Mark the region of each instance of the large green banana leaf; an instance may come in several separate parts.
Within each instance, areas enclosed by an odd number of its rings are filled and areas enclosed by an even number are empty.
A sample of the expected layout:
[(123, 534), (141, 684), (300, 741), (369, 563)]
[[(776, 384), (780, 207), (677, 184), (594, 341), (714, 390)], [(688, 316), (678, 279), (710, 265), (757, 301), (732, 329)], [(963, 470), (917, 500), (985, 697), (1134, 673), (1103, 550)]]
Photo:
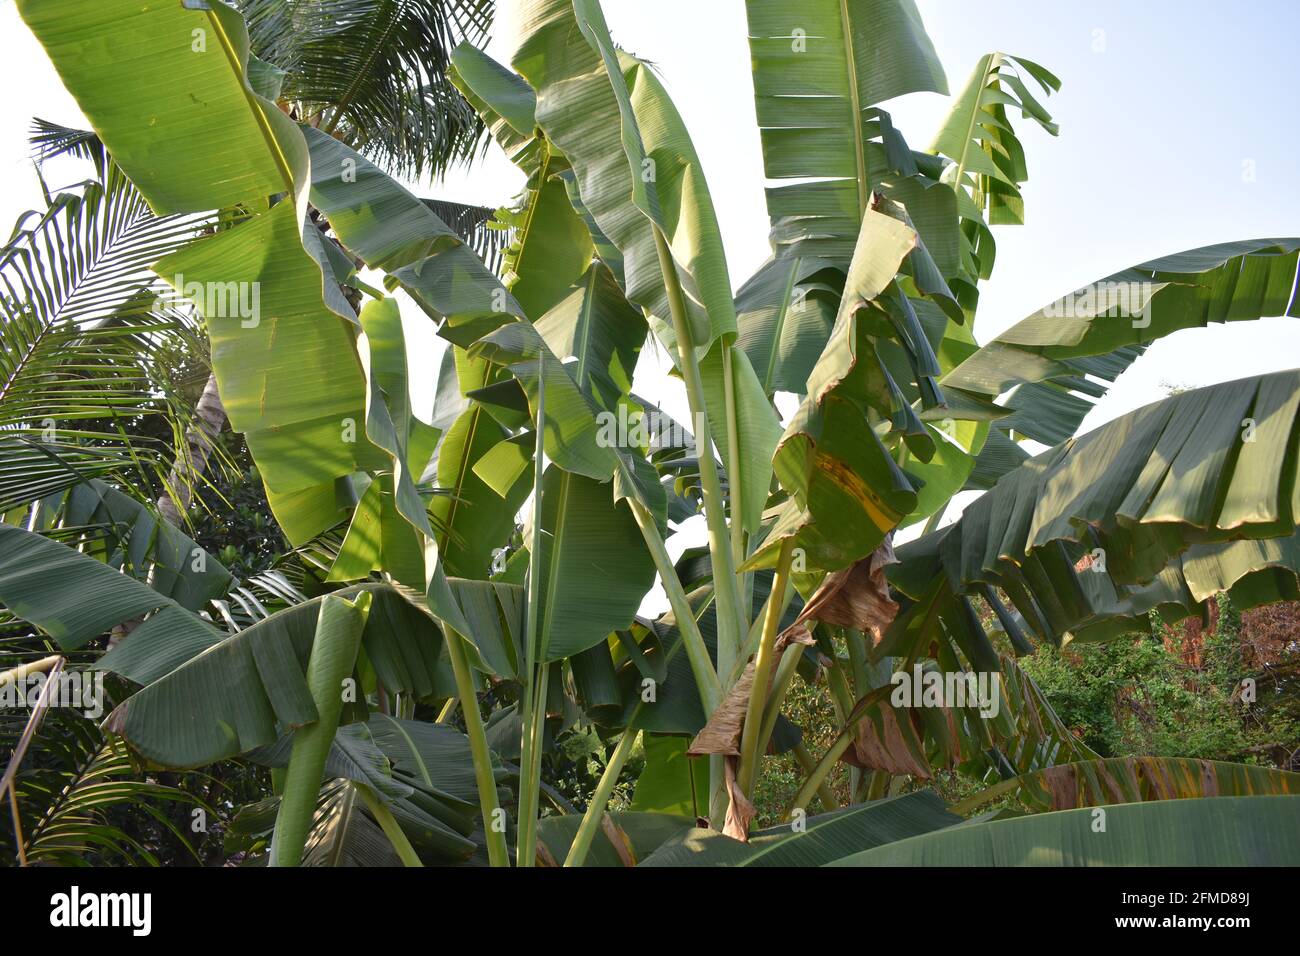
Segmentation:
[[(352, 313), (333, 283), (322, 281), (320, 234), (304, 227), (309, 162), (304, 142), (290, 119), (248, 86), (248, 37), (241, 17), (219, 1), (197, 7), (112, 1), (90, 5), (62, 2), (26, 2), (19, 8), (103, 142), (157, 213), (178, 213), (241, 205), (256, 213), (247, 221), (164, 258), (154, 268), (182, 291), (197, 281), (206, 290), (238, 288), (247, 297), (257, 290), (257, 317), (226, 307), (206, 308), (213, 366), (232, 427), (245, 433), (268, 486), (283, 495), (352, 472), (370, 453), (367, 443), (342, 440), (346, 420), (360, 422), (365, 410), (365, 386), (346, 318)], [(268, 209), (269, 197), (286, 197)]]
[[(764, 169), (768, 178), (805, 180), (768, 191), (768, 207), (773, 223), (774, 244), (793, 255), (818, 255), (846, 262), (873, 190), (887, 170), (900, 164), (890, 153), (907, 152), (885, 114), (869, 108), (894, 97), (917, 91), (948, 92), (944, 73), (913, 0), (799, 0), (757, 0), (746, 4), (757, 116), (763, 148)], [(908, 204), (915, 215), (923, 203)]]
[[(91, 557), (42, 536), (0, 524), (0, 601), (15, 615), (41, 629), (66, 649), (74, 649), (123, 622), (145, 617), (129, 637), (95, 665), (147, 686), (115, 711), (114, 728), (149, 758), (169, 766), (199, 766), (276, 740), (276, 725), (295, 726), (315, 719), (303, 677), (322, 597), (281, 611), (229, 636), (158, 592)], [(372, 584), (345, 589), (344, 596), (371, 591), (373, 604), (362, 639), (363, 649), (380, 680), (392, 691), (430, 698), (436, 690), (440, 635), (426, 613), (386, 585)]]
[(642, 599), (655, 581), (655, 564), (640, 542), (640, 534), (630, 510), (616, 502), (608, 485), (552, 467), (544, 477), (541, 510), (540, 555), (532, 555), (539, 578), (539, 662), (569, 657), (605, 641), (612, 632), (629, 627)]
[[(928, 151), (949, 158), (953, 164), (943, 175), (958, 193), (958, 206), (964, 219), (982, 227), (982, 213), (987, 207), (991, 224), (1024, 223), (1023, 203), (1018, 186), (1028, 178), (1023, 149), (1007, 116), (1007, 108), (1019, 109), (1025, 119), (1031, 118), (1053, 136), (1059, 129), (1023, 80), (1021, 72), (1034, 80), (1046, 95), (1059, 90), (1060, 81), (1046, 69), (1028, 59), (993, 52), (981, 58)], [(971, 277), (987, 278), (992, 258), (985, 261), (967, 259), (963, 264)]]
[(1064, 811), (958, 826), (854, 854), (830, 863), (836, 866), (1292, 866), (1300, 864), (1300, 829), (1294, 825), (1300, 799), (1289, 796), (1249, 796), (1160, 801)]
[(645, 765), (637, 778), (630, 809), (639, 812), (657, 812), (696, 818), (708, 807), (708, 777), (707, 760), (688, 757), (687, 750), (691, 739), (686, 736), (643, 734), (641, 739), (645, 757)]
[[(1300, 316), (1300, 297), (1295, 292), (1300, 238), (1250, 240), (1191, 249), (1137, 265), (1098, 280), (1043, 307), (980, 348), (940, 379), (947, 393), (957, 390), (993, 398), (1014, 389), (1005, 405), (1014, 412), (995, 426), (1002, 432), (1052, 445), (1071, 437), (1099, 397), (1142, 354), (1148, 344), (1176, 331), (1216, 323), (1285, 315)], [(985, 488), (1029, 455), (999, 439), (990, 441), (977, 467), (979, 476), (971, 486)]]
[(569, 199), (569, 188), (565, 176), (572, 176), (567, 160), (547, 139), (536, 135), (536, 96), (525, 80), (466, 42), (452, 54), (451, 80), (466, 96), (508, 156), (529, 178), (522, 203), (510, 212), (507, 220), (516, 226), (515, 238), (504, 257), (504, 281), (530, 318), (536, 320), (554, 305), (588, 268), (594, 249), (589, 230)]
[[(509, 370), (524, 391), (529, 415), (536, 421), (542, 392), (539, 383), (544, 377), (545, 419), (544, 445), (546, 456), (564, 471), (605, 482), (614, 477), (613, 499), (636, 498), (655, 515), (663, 514), (665, 493), (648, 464), (640, 456), (641, 449), (620, 449), (608, 440), (609, 430), (598, 414), (596, 403), (574, 378), (574, 372), (582, 372), (591, 388), (592, 367), (584, 361), (563, 364), (550, 349), (536, 325), (518, 321), (499, 328), (468, 349), (470, 359), (486, 359)], [(590, 348), (594, 338), (587, 336), (583, 348)]]
[[(329, 172), (344, 180), (342, 164), (314, 176), (307, 146), (296, 124), (248, 85), (248, 35), (240, 16), (224, 4), (140, 6), (115, 0), (91, 8), (76, 4), (24, 4), (23, 13), (110, 151), (157, 212), (187, 211), (239, 204), (250, 212), (249, 219), (164, 258), (154, 269), (185, 293), (197, 282), (204, 291), (213, 366), (232, 427), (244, 433), (268, 488), (268, 497), (286, 529), (309, 536), (338, 515), (331, 486), (353, 472), (392, 467), (396, 508), (419, 531), (431, 538), (425, 511), (407, 471), (405, 440), (411, 430), (398, 395), (380, 397), (386, 370), (353, 344), (358, 323), (326, 263), (325, 241), (306, 217), (309, 187)], [(442, 613), (455, 615), (435, 549), (427, 551), (428, 573)], [(395, 228), (385, 252), (401, 252), (412, 237), (408, 228)], [(434, 245), (459, 261), (460, 240), (438, 236)], [(253, 308), (231, 310), (229, 300), (212, 308), (218, 289)], [(439, 269), (444, 286), (456, 272)]]
[[(1054, 640), (1117, 616), (1131, 618), (1159, 604), (1193, 604), (1248, 577), (1265, 591), (1287, 587), (1278, 574), (1289, 568), (1294, 592), (1295, 515), (1300, 509), (1294, 474), (1285, 464), (1296, 446), (1300, 405), (1300, 372), (1281, 372), (1196, 390), (1150, 405), (1046, 452), (1002, 477), (991, 491), (968, 506), (956, 524), (897, 549), (902, 564), (892, 578), (906, 594), (941, 601), (949, 586), (958, 593), (986, 585), (1002, 587), (1040, 638)], [(899, 632), (921, 613), (923, 601), (894, 623)], [(1188, 550), (1178, 568), (1170, 563)], [(1152, 588), (1145, 596), (1134, 590)]]
[(212, 599), (224, 596), (234, 581), (231, 573), (215, 558), (192, 539), (134, 499), (95, 478), (69, 488), (62, 510), (62, 527), (94, 527), (104, 533), (84, 541), (80, 551), (101, 558), (111, 566), (121, 568), (190, 611), (199, 611)]
[(889, 288), (901, 263), (916, 245), (916, 233), (895, 218), (867, 209), (831, 339), (812, 372), (807, 387), (808, 395), (784, 433), (775, 453), (774, 470), (791, 497), (761, 547), (749, 561), (750, 568), (772, 562), (781, 541), (794, 535), (810, 566), (829, 569), (843, 567), (869, 553), (915, 506), (915, 491), (872, 428), (864, 407), (873, 403), (888, 410), (891, 395), (880, 396), (882, 379), (871, 372), (881, 368), (867, 324), (870, 304)]
[[(653, 566), (642, 549), (625, 547), (638, 534), (629, 514), (617, 506), (609, 488), (598, 483), (612, 477), (617, 463), (613, 450), (598, 445), (592, 400), (602, 389), (611, 398), (630, 386), (630, 373), (646, 326), (595, 268), (534, 327), (493, 309), (491, 290), (505, 291), (493, 278), (473, 277), (486, 303), (468, 306), (455, 279), (450, 299), (440, 294), (441, 254), (415, 259), (437, 243), (438, 221), (397, 184), (329, 138), (309, 133), (318, 172), (349, 159), (357, 171), (365, 171), (366, 194), (352, 191), (360, 182), (341, 188), (318, 184), (312, 192), (347, 246), (377, 267), (388, 268), (431, 312), (447, 316), (449, 324), (466, 315), (475, 333), (498, 328), (474, 345), (468, 359), (486, 359), (519, 375), (536, 406), (536, 365), (546, 368), (547, 450), (560, 467), (578, 472), (555, 476), (557, 498), (546, 498), (548, 529), (565, 541), (565, 562), (547, 566), (546, 580), (589, 581), (593, 568), (625, 567), (628, 573), (615, 578), (627, 587), (600, 592), (618, 609), (611, 620), (563, 611), (559, 597), (552, 598), (544, 619), (556, 627), (557, 657), (577, 652), (604, 639), (614, 628), (626, 626), (653, 579)], [(453, 570), (475, 577), (487, 575), (492, 549), (505, 543), (521, 494), (527, 493), (526, 472), (516, 474), (504, 497), (482, 477), (492, 469), (485, 457), (505, 441), (506, 435), (475, 404), (456, 421), (439, 451), (438, 478), (450, 482), (451, 496), (433, 505), (446, 530), (446, 546), (455, 556)], [(399, 252), (385, 254), (370, 209), (381, 203), (393, 217), (410, 212), (409, 238)], [(577, 383), (547, 346), (546, 338), (576, 360)], [(546, 588), (545, 593), (563, 596), (582, 592), (569, 584)], [(587, 557), (581, 567), (574, 566), (573, 534)], [(543, 242), (545, 237), (525, 237), (524, 242)]]
[(742, 286), (736, 296), (739, 332), (738, 344), (746, 353), (767, 396), (779, 391), (804, 394), (808, 380), (830, 336), (842, 288), (843, 276), (831, 261), (814, 257), (789, 256), (771, 259)]
[[(332, 570), (333, 578), (364, 577), (370, 570), (387, 568), (395, 578), (412, 586), (426, 582), (422, 542), (433, 536), (425, 504), (415, 485), (430, 459), (438, 436), (437, 430), (416, 418), (411, 409), (407, 355), (400, 311), (394, 298), (369, 301), (358, 316), (363, 332), (357, 343), (369, 390), (366, 424), (367, 435), (391, 456), (392, 470), (376, 475), (366, 495), (381, 489), (377, 502), (372, 496), (370, 511), (358, 506), (339, 558), (351, 565), (344, 574), (338, 566)], [(380, 547), (371, 546), (376, 523), (380, 532)], [(378, 522), (371, 520), (377, 511)]]
[(919, 791), (888, 799), (859, 804), (803, 820), (799, 829), (789, 824), (754, 833), (746, 844), (713, 830), (693, 829), (664, 843), (640, 864), (647, 866), (753, 866), (757, 867), (822, 866), (854, 853), (961, 824), (961, 818), (947, 812), (941, 799), (932, 791)]
[(501, 324), (524, 316), (520, 306), (472, 251), (431, 209), (362, 155), (316, 129), (302, 127), (311, 159), (311, 201), (325, 216), (342, 244), (371, 267), (389, 273), (430, 316), (448, 319), (443, 336), (464, 345)]
[[(352, 723), (338, 728), (323, 767), (327, 781), (343, 779), (370, 787), (389, 807), (409, 839), (427, 862), (449, 863), (464, 860), (473, 853), (475, 845), (471, 839), (477, 814), (476, 792), (470, 749), (466, 737), (450, 725), (402, 719), (373, 712), (366, 721)], [(335, 831), (354, 826), (365, 827), (347, 817), (361, 808), (343, 805), (346, 794), (335, 794), (338, 801), (315, 826), (326, 830), (309, 838), (304, 864), (313, 853), (345, 855), (359, 852), (353, 842), (362, 836)], [(289, 763), (292, 735), (286, 735), (272, 745), (249, 753), (249, 760), (269, 767), (284, 767)], [(376, 830), (375, 836), (386, 846), (387, 840)], [(333, 792), (334, 783), (327, 783), (323, 791)], [(317, 865), (339, 865), (321, 860)]]
[(244, 77), (249, 45), (242, 18), (224, 4), (137, 3), (115, 0), (89, 5), (69, 0), (24, 0), (18, 8), (106, 147), (159, 215), (231, 206), (285, 191), (287, 170), (282, 164), (300, 159), (300, 155), (279, 156), (270, 139), (283, 131), (254, 102)]
[(513, 161), (518, 162), (520, 154), (535, 144), (536, 122), (535, 117), (536, 97), (533, 91), (521, 77), (499, 64), (470, 43), (462, 43), (452, 52), (448, 77), (475, 109), (495, 140)]
[[(328, 595), (279, 612), (219, 642), (171, 670), (159, 675), (156, 660), (167, 649), (138, 641), (138, 632), (99, 662), (99, 666), (148, 684), (118, 707), (110, 718), (112, 728), (148, 759), (168, 767), (199, 767), (276, 741), (282, 728), (296, 728), (317, 719), (305, 677), (322, 603)], [(373, 604), (361, 636), (361, 648), (382, 684), (393, 693), (409, 693), (418, 698), (435, 695), (441, 636), (429, 617), (387, 585), (358, 585), (333, 594), (350, 597), (369, 592)]]
[[(652, 70), (643, 62), (615, 50), (598, 3), (593, 0), (527, 0), (520, 11), (520, 42), (512, 64), (538, 94), (536, 122), (572, 166), (582, 204), (622, 256), (622, 279), (629, 300), (665, 322), (671, 315), (654, 236), (656, 227), (665, 235), (687, 301), (694, 344), (702, 356), (718, 336), (734, 336), (736, 329), (732, 294), (717, 220), (698, 159), (682, 121)], [(671, 343), (671, 329), (659, 328), (660, 334)]]
[(524, 462), (524, 469), (512, 475), (503, 488), (497, 489), (480, 477), (480, 467), (491, 452), (506, 442), (508, 437), (502, 426), (475, 403), (458, 417), (442, 440), (437, 461), (436, 482), (449, 494), (437, 496), (432, 503), (431, 512), (439, 525), (439, 545), (451, 574), (469, 578), (486, 578), (490, 571), (494, 551), (505, 544), (514, 528), (515, 516), (531, 489), (531, 462)]
[[(247, 222), (192, 244), (154, 266), (183, 293), (198, 282), (210, 307), (216, 290), (237, 289), (241, 306), (247, 293), (253, 309), (206, 308), (213, 366), (231, 426), (244, 433), (268, 489), (268, 498), (285, 526), (306, 534), (318, 532), (320, 517), (337, 516), (330, 485), (356, 471), (392, 467), (396, 509), (428, 539), (433, 535), (409, 474), (403, 437), (410, 427), (396, 395), (380, 397), (384, 368), (372, 369), (354, 344), (357, 321), (326, 263), (324, 240), (306, 216), (312, 162), (301, 132), (279, 109), (256, 94), (248, 82), (248, 36), (241, 17), (218, 0), (199, 8), (136, 5), (115, 0), (91, 8), (76, 4), (25, 4), (21, 10), (107, 147), (156, 211), (184, 211), (242, 204), (253, 213)], [(425, 550), (431, 600), (456, 624), (461, 624), (434, 546)], [(463, 245), (443, 239), (453, 257)], [(120, 58), (118, 48), (136, 51), (136, 57)], [(406, 241), (409, 231), (395, 230), (396, 240)], [(298, 515), (306, 506), (310, 522)]]
[(537, 331), (555, 356), (565, 362), (573, 360), (573, 378), (596, 406), (612, 412), (630, 392), (636, 363), (648, 329), (644, 317), (627, 302), (610, 271), (603, 263), (593, 262), (574, 284), (564, 290), (552, 306), (535, 320)]
[[(640, 60), (615, 50), (598, 3), (591, 0), (537, 0), (524, 5), (520, 43), (513, 64), (538, 93), (537, 123), (571, 164), (579, 203), (599, 232), (598, 251), (608, 242), (617, 249), (620, 261), (606, 263), (622, 283), (628, 300), (656, 319), (655, 330), (672, 355), (675, 338), (655, 234), (662, 233), (683, 292), (696, 355), (710, 357), (701, 366), (710, 425), (733, 488), (740, 489), (738, 514), (746, 530), (757, 531), (770, 479), (770, 460), (778, 434), (777, 419), (743, 351), (726, 357), (711, 345), (720, 337), (730, 342), (736, 334), (736, 318), (720, 231), (700, 163), (681, 118), (654, 72)], [(734, 392), (735, 416), (726, 414), (726, 393)]]
[(41, 629), (65, 650), (75, 650), (119, 624), (149, 615), (117, 649), (123, 654), (154, 639), (164, 640), (173, 666), (221, 640), (222, 632), (193, 614), (172, 599), (95, 558), (46, 537), (5, 524), (0, 524), (0, 600), (15, 616)]

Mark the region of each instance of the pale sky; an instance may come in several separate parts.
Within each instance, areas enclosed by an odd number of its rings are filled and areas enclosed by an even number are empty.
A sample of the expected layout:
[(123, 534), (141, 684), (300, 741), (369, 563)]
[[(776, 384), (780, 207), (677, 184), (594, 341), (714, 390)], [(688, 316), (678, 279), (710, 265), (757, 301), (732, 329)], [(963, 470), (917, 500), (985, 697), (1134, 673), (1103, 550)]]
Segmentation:
[[(1300, 234), (1300, 143), (1294, 98), (1300, 83), (1295, 37), (1300, 34), (1300, 5), (1284, 0), (1083, 0), (1069, 4), (1044, 0), (987, 0), (976, 8), (966, 0), (919, 0), (918, 6), (946, 70), (952, 94), (959, 93), (979, 56), (996, 49), (1038, 61), (1062, 78), (1062, 91), (1045, 102), (1062, 129), (1055, 139), (1014, 115), (1027, 155), (1030, 178), (1024, 189), (1027, 226), (997, 228), (998, 255), (994, 278), (983, 285), (975, 335), (983, 342), (1052, 299), (1131, 264), (1188, 248), (1227, 240)], [(695, 139), (721, 223), (733, 286), (738, 288), (768, 255), (760, 148), (755, 122), (742, 0), (603, 0), (615, 41), (656, 64)], [(1169, 385), (1198, 386), (1300, 365), (1300, 322), (1277, 319), (1185, 331), (1159, 342), (1118, 383), (1085, 422), (1085, 430), (1163, 396)], [(26, 139), (31, 116), (82, 126), (84, 121), (10, 0), (0, 0), (0, 165), (0, 227), (7, 233), (17, 214), (40, 203)], [(416, 193), (492, 205), (507, 205), (523, 184), (518, 173), (494, 146), (485, 161), (440, 183), (412, 185)], [(886, 105), (913, 148), (927, 147), (948, 108), (947, 97), (920, 93)], [(638, 373), (637, 389), (681, 413), (680, 391), (647, 356)], [(505, 63), (512, 52), (510, 2), (503, 2), (489, 53)], [(53, 187), (76, 174), (59, 165), (49, 170)]]

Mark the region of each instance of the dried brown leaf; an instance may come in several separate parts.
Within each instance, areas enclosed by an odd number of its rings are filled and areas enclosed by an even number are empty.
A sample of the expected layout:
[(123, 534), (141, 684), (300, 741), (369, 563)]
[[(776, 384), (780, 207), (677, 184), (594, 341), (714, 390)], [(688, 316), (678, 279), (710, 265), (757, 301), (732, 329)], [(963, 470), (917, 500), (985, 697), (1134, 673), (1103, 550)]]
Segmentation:
[(729, 803), (724, 823), (723, 833), (742, 842), (748, 842), (749, 825), (756, 814), (756, 809), (740, 788), (737, 781), (737, 770), (738, 758), (729, 755), (725, 759), (725, 784), (729, 797)]
[[(688, 756), (724, 755), (726, 784), (729, 800), (723, 833), (746, 842), (749, 823), (757, 811), (736, 783), (736, 771), (744, 722), (754, 682), (755, 664), (751, 659), (740, 677), (688, 748)], [(813, 644), (812, 632), (802, 623), (797, 622), (778, 635), (774, 646), (778, 663), (786, 652), (802, 653), (801, 647)], [(773, 667), (767, 683), (769, 692), (778, 667)]]
[(878, 643), (899, 612), (899, 605), (891, 599), (884, 568), (896, 562), (890, 538), (886, 538), (871, 554), (847, 568), (830, 573), (806, 604), (797, 621), (817, 620), (827, 624), (851, 628), (872, 635), (873, 643)]
[(629, 837), (614, 821), (610, 814), (606, 812), (601, 817), (601, 828), (625, 867), (634, 867), (637, 863), (633, 847)]
[[(877, 711), (881, 719), (879, 730), (870, 715), (863, 717), (856, 725), (853, 746), (843, 757), (846, 761), (862, 769), (882, 770), (894, 775), (913, 775), (921, 779), (930, 779), (932, 775), (927, 762), (916, 754), (905, 738), (905, 732), (895, 711), (888, 703), (881, 701)], [(901, 719), (908, 721), (910, 736), (919, 739), (915, 729), (910, 724), (911, 716), (904, 709)]]
[[(754, 681), (755, 663), (751, 659), (740, 677), (705, 725), (692, 741), (687, 752), (689, 756), (697, 756), (717, 754), (739, 756), (744, 721)], [(775, 645), (777, 663), (792, 645), (809, 646), (814, 643), (811, 633), (803, 623), (797, 622), (778, 635)], [(769, 691), (778, 667), (773, 667), (769, 676)]]

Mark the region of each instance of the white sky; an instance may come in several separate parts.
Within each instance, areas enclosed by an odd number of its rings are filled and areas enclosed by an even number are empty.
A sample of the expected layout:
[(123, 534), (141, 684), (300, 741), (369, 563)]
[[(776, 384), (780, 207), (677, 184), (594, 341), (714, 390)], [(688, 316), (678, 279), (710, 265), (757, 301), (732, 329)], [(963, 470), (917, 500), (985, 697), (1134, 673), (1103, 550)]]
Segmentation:
[[(1042, 0), (989, 0), (976, 10), (965, 0), (918, 0), (923, 17), (947, 72), (951, 92), (958, 93), (979, 56), (995, 49), (1037, 60), (1062, 78), (1063, 90), (1046, 102), (1062, 129), (1055, 140), (1028, 122), (1018, 122), (1032, 177), (1024, 190), (1028, 225), (996, 229), (998, 256), (994, 278), (983, 286), (975, 334), (982, 342), (1067, 291), (1146, 259), (1217, 241), (1300, 234), (1300, 143), (1294, 98), (1300, 79), (1293, 38), (1300, 32), (1300, 5), (1279, 0), (1243, 4), (1224, 0), (1092, 0), (1067, 4)], [(615, 41), (657, 65), (691, 131), (718, 210), (734, 288), (739, 286), (768, 255), (760, 148), (755, 122), (742, 0), (603, 0)], [(1286, 318), (1185, 331), (1157, 343), (1084, 422), (1087, 429), (1163, 396), (1169, 385), (1198, 386), (1300, 365), (1300, 324)], [(0, 4), (0, 168), (0, 225), (41, 203), (26, 138), (31, 116), (79, 126), (85, 122), (11, 2)], [(414, 185), (416, 193), (485, 204), (506, 205), (523, 185), (519, 174), (494, 147), (484, 162), (441, 183)], [(948, 107), (944, 96), (921, 94), (886, 105), (913, 147), (927, 147)], [(683, 414), (682, 394), (648, 355), (638, 372), (637, 389)], [(506, 63), (512, 48), (510, 2), (503, 2), (489, 53)], [(49, 171), (52, 187), (75, 174), (58, 165)], [(427, 382), (430, 396), (437, 365), (430, 361)]]

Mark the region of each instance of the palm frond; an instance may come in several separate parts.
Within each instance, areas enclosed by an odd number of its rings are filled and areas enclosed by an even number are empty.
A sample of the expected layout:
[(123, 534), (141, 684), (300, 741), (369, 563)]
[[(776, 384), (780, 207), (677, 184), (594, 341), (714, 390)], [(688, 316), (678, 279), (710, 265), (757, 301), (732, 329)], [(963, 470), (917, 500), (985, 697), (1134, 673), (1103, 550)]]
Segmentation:
[[(194, 852), (186, 836), (156, 804), (161, 803), (196, 803), (194, 796), (184, 791), (141, 776), (122, 740), (105, 740), (94, 721), (69, 708), (52, 708), (40, 732), (35, 736), (30, 755), (14, 776), (15, 797), (21, 819), (18, 827), (0, 827), (0, 847), (7, 858), (22, 858), (27, 864), (72, 865), (99, 863), (159, 865), (157, 839), (142, 839), (146, 830), (158, 837), (169, 833), (189, 855)], [(21, 713), (0, 716), (0, 746), (9, 747), (25, 722)], [(17, 831), (22, 833), (21, 855), (15, 843)]]
[(473, 111), (446, 78), (450, 52), (462, 39), (480, 43), (493, 19), (493, 0), (241, 0), (238, 5), (246, 18), (254, 54), (285, 72), (281, 97), (298, 105), (302, 120), (317, 122), (329, 132), (338, 134), (396, 174), (413, 176), (438, 175), (450, 164), (473, 155), (484, 129)]
[(424, 199), (423, 203), (428, 207), (445, 223), (495, 272), (500, 274), (503, 254), (514, 239), (515, 230), (496, 220), (496, 210), (490, 207), (464, 204), (448, 200)]
[(105, 151), (102, 142), (94, 131), (68, 127), (36, 117), (32, 119), (29, 134), (29, 141), (35, 161), (39, 164), (54, 158), (67, 155), (94, 163), (97, 170), (102, 170), (105, 158)]
[[(159, 282), (148, 267), (210, 225), (208, 216), (156, 217), (119, 168), (109, 162), (100, 165), (100, 176), (51, 199), (46, 211), (24, 213), (0, 253), (0, 509), (7, 510), (96, 476), (156, 469), (164, 458), (160, 443), (127, 436), (131, 423), (141, 415), (167, 414), (174, 435), (182, 429), (185, 418), (172, 403), (166, 372), (177, 353), (202, 358), (194, 314), (164, 305), (155, 293)], [(94, 148), (65, 129), (68, 150)]]

